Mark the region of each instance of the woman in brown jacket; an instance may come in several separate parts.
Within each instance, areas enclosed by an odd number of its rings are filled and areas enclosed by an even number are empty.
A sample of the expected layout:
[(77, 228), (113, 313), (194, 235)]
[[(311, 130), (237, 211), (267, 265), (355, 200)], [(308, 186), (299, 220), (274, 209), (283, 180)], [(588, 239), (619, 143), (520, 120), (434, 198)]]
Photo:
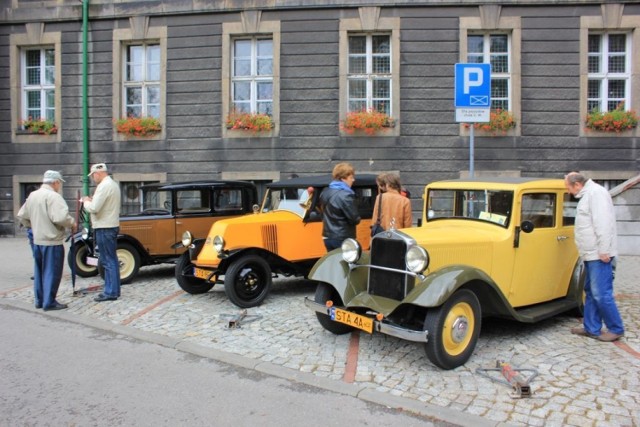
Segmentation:
[(410, 200), (400, 194), (402, 188), (399, 176), (394, 173), (383, 173), (378, 176), (377, 180), (379, 185), (380, 193), (376, 199), (374, 207), (372, 221), (377, 221), (379, 209), (381, 213), (380, 217), (382, 227), (386, 230), (390, 230), (393, 221), (393, 228), (398, 229), (412, 227), (412, 213)]

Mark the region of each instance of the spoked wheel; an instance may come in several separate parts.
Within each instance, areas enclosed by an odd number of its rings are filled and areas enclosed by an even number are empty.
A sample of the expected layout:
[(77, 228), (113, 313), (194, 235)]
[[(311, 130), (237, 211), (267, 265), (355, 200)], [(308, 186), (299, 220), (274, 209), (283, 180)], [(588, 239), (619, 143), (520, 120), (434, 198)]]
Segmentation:
[(214, 283), (198, 278), (193, 275), (193, 270), (194, 266), (191, 262), (188, 250), (177, 261), (175, 269), (175, 277), (180, 287), (185, 291), (191, 294), (200, 294), (205, 293), (212, 289), (214, 285)]
[[(118, 243), (116, 251), (116, 255), (118, 260), (121, 284), (126, 284), (131, 282), (137, 274), (141, 263), (139, 254), (129, 243)], [(101, 277), (104, 278), (105, 271), (103, 266), (99, 264), (99, 269)]]
[(86, 263), (87, 256), (89, 256), (89, 249), (84, 243), (80, 242), (81, 243), (75, 243), (74, 250), (68, 252), (68, 264), (70, 269), (73, 269), (73, 265), (75, 262), (75, 273), (80, 277), (86, 278), (98, 275), (98, 266), (90, 265)]
[[(330, 285), (320, 281), (316, 289), (314, 300), (317, 303), (324, 305), (330, 300), (337, 306), (342, 306), (343, 302), (337, 291)], [(328, 315), (316, 312), (317, 318), (322, 327), (333, 334), (340, 335), (354, 331), (353, 327), (333, 321)]]
[(470, 358), (477, 343), (481, 325), (481, 308), (478, 300), (474, 293), (466, 289), (462, 289), (453, 294), (442, 306), (428, 310), (424, 324), (425, 330), (429, 330), (429, 338), (425, 346), (426, 355), (433, 364), (443, 369), (452, 369), (462, 365)]
[(225, 273), (224, 283), (225, 287), (225, 293), (232, 303), (242, 308), (248, 308), (260, 305), (269, 293), (272, 284), (271, 269), (265, 260), (259, 256), (255, 255), (249, 255), (240, 258), (232, 263)]

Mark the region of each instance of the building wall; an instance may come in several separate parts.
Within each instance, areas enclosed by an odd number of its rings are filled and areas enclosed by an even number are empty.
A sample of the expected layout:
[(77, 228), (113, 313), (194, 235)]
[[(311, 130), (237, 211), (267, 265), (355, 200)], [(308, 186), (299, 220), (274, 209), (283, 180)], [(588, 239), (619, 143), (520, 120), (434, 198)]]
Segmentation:
[[(486, 2), (491, 8), (480, 8), (475, 1), (448, 1), (348, 2), (343, 6), (337, 2), (286, 2), (286, 7), (270, 1), (261, 11), (260, 22), (279, 22), (280, 34), (278, 135), (269, 138), (227, 136), (223, 127), (223, 25), (242, 22), (259, 2), (157, 1), (150, 7), (143, 1), (113, 2), (94, 0), (90, 2), (89, 53), (89, 163), (106, 161), (116, 174), (165, 174), (169, 181), (247, 176), (255, 179), (329, 172), (337, 161), (353, 162), (357, 172), (398, 171), (412, 194), (415, 220), (423, 206), (419, 195), (429, 181), (453, 178), (469, 168), (469, 134), (455, 119), (453, 101), (453, 65), (460, 61), (460, 18), (481, 19), (481, 13), (493, 12), (500, 18), (518, 18), (521, 27), (519, 124), (516, 130), (504, 136), (475, 134), (475, 169), (489, 171), (513, 171), (523, 176), (560, 177), (569, 170), (610, 171), (625, 179), (638, 173), (638, 132), (603, 137), (583, 133), (580, 103), (581, 83), (580, 40), (582, 17), (601, 17), (618, 9), (603, 9), (598, 1), (534, 2), (510, 1)], [(0, 235), (12, 235), (17, 230), (13, 217), (20, 203), (14, 189), (16, 178), (37, 176), (49, 168), (61, 170), (68, 179), (63, 193), (71, 203), (83, 180), (82, 105), (82, 53), (81, 8), (76, 1), (44, 1), (45, 7), (33, 8), (33, 1), (4, 2), (0, 22), (0, 102), (4, 111), (0, 118)], [(400, 108), (398, 126), (389, 136), (365, 137), (342, 135), (338, 126), (340, 119), (340, 22), (345, 19), (362, 19), (358, 6), (380, 5), (380, 19), (399, 19)], [(62, 107), (59, 141), (50, 143), (15, 143), (13, 133), (10, 67), (11, 35), (27, 33), (27, 23), (44, 23), (43, 32), (61, 33)], [(151, 140), (121, 140), (114, 132), (114, 33), (131, 29), (135, 32), (166, 27), (165, 121), (162, 136)], [(640, 17), (640, 4), (622, 1), (621, 17)], [(640, 94), (638, 78), (634, 77), (634, 94)]]

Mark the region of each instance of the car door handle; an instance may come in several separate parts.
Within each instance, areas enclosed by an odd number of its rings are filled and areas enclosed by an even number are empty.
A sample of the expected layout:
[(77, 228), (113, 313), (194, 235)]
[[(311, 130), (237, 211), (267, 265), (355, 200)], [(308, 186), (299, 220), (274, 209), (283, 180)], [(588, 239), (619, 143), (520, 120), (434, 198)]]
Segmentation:
[(568, 239), (568, 236), (557, 236), (557, 241), (563, 241)]
[(176, 221), (177, 226), (178, 225), (182, 225), (182, 222), (180, 221)]

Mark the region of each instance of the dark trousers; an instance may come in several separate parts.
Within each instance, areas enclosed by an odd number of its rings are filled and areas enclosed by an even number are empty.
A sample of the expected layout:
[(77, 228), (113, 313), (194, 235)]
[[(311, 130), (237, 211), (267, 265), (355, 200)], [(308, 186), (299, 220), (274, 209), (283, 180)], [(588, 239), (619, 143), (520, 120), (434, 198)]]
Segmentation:
[(120, 269), (116, 251), (117, 249), (117, 238), (119, 227), (113, 228), (101, 228), (95, 229), (95, 234), (96, 240), (99, 250), (99, 261), (104, 269), (105, 275), (105, 282), (103, 294), (109, 297), (120, 297), (120, 289), (121, 285), (120, 278)]
[(62, 276), (64, 259), (64, 245), (47, 246), (34, 244), (34, 248), (33, 252), (34, 258), (34, 286), (35, 306), (46, 308), (53, 306), (56, 302), (56, 297)]

